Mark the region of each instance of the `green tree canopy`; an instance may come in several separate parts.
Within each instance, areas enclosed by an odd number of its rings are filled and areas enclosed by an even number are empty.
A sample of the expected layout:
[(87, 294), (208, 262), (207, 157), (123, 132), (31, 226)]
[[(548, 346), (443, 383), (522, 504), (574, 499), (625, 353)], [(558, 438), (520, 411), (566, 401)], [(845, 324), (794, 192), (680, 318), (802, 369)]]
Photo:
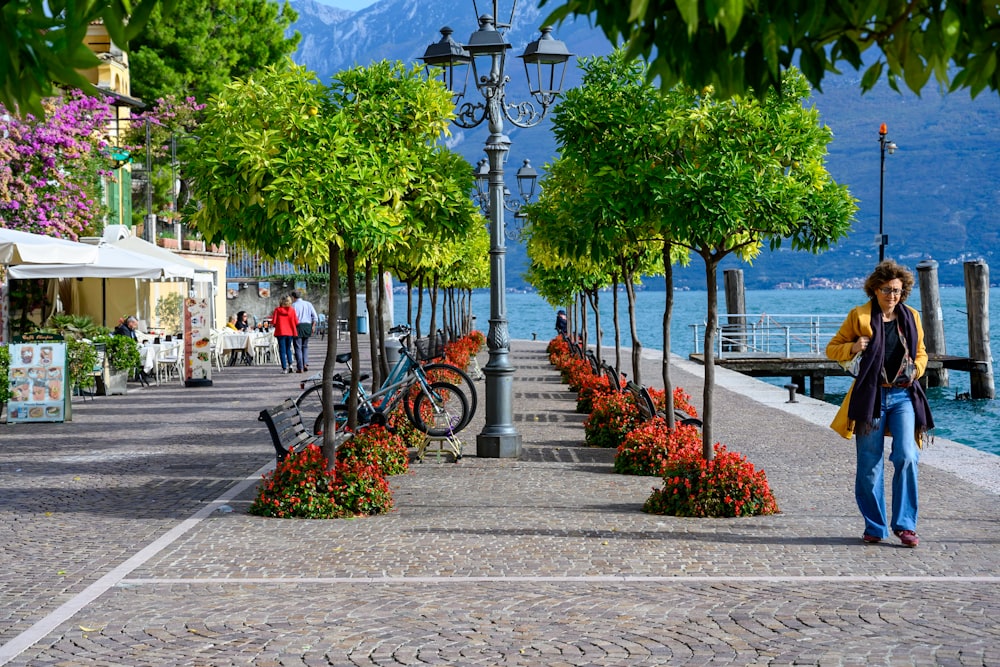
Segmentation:
[[(619, 0), (563, 0), (545, 21), (557, 21), (573, 15), (592, 18), (613, 43), (627, 41), (629, 57), (642, 56), (651, 62), (650, 76), (658, 77), (664, 90), (682, 82), (695, 88), (713, 86), (722, 97), (754, 90), (760, 96), (781, 86), (782, 72), (796, 63), (813, 86), (820, 90), (823, 78), (845, 62), (857, 70), (863, 67), (862, 54), (871, 48), (879, 52), (876, 60), (868, 65), (861, 82), (862, 90), (869, 90), (884, 75), (895, 90), (901, 78), (912, 91), (919, 93), (931, 76), (950, 89), (968, 89), (973, 97), (986, 88), (995, 91), (1000, 87), (997, 53), (1000, 49), (1000, 4), (992, 2), (913, 0), (668, 0), (623, 2)], [(557, 4), (560, 0), (542, 0), (541, 5)]]
[(177, 8), (166, 17), (159, 6), (154, 10), (145, 29), (132, 40), (129, 53), (133, 94), (149, 102), (172, 95), (193, 97), (204, 103), (210, 95), (217, 94), (233, 79), (246, 77), (267, 66), (279, 64), (296, 49), (300, 36), (297, 32), (286, 38), (287, 31), (298, 16), (286, 1), (280, 5), (273, 0), (177, 0)]
[(99, 91), (79, 72), (97, 67), (100, 61), (84, 42), (91, 22), (101, 21), (115, 44), (127, 50), (130, 41), (142, 33), (154, 8), (166, 15), (171, 13), (177, 0), (82, 0), (6, 0), (0, 4), (0, 104), (19, 115), (30, 113), (38, 117), (44, 116), (41, 99), (56, 95), (55, 85), (61, 85), (95, 95)]

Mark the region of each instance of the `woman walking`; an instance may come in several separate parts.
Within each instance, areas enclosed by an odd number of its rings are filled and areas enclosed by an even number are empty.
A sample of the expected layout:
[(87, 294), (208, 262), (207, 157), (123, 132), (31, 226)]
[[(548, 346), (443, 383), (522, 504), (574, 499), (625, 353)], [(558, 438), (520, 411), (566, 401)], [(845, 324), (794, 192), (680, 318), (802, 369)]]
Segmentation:
[[(830, 427), (846, 438), (856, 436), (857, 464), (855, 483), (856, 501), (866, 524), (861, 540), (873, 545), (888, 537), (890, 528), (905, 547), (915, 547), (920, 543), (916, 530), (918, 514), (918, 461), (922, 438), (934, 424), (923, 389), (917, 380), (923, 375), (927, 361), (919, 312), (904, 304), (914, 285), (914, 278), (908, 270), (890, 259), (878, 264), (865, 283), (864, 290), (871, 301), (853, 308), (825, 350), (828, 358), (845, 364), (860, 354), (855, 380)], [(887, 520), (884, 487), (884, 437), (892, 434), (890, 460), (893, 464), (891, 525)]]
[(277, 338), (279, 357), (283, 373), (294, 373), (292, 366), (293, 362), (292, 353), (293, 340), (298, 334), (297, 328), (298, 320), (292, 305), (292, 298), (287, 295), (281, 298), (279, 305), (273, 312), (271, 319), (271, 324), (273, 328), (273, 335)]

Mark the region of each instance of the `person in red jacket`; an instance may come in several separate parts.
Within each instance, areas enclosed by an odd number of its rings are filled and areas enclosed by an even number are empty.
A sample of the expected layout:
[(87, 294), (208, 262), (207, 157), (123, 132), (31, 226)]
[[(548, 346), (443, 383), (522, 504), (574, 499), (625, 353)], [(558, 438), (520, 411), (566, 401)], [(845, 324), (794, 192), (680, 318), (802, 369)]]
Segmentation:
[(292, 297), (285, 295), (280, 301), (279, 305), (272, 313), (271, 322), (278, 345), (279, 357), (282, 368), (282, 373), (294, 373), (292, 351), (294, 338), (298, 336), (298, 320), (292, 304)]

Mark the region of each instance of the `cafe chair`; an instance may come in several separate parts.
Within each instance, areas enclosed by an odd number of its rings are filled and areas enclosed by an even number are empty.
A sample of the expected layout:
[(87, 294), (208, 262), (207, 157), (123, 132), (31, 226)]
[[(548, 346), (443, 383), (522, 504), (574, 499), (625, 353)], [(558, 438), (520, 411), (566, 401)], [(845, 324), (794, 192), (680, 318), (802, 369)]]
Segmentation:
[(179, 381), (183, 380), (181, 347), (179, 344), (165, 349), (166, 346), (160, 348), (157, 355), (156, 364), (156, 378), (158, 384), (165, 380), (168, 381), (175, 378)]
[(218, 371), (222, 371), (223, 366), (224, 348), (224, 344), (223, 331), (212, 330), (210, 335), (211, 359), (212, 364)]

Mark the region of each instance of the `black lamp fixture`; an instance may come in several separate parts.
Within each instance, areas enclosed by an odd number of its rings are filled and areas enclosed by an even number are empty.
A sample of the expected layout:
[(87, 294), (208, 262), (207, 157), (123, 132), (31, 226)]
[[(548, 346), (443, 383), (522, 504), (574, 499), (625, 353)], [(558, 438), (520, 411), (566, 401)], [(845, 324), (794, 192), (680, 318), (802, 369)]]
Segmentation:
[[(521, 437), (513, 425), (512, 379), (515, 370), (510, 363), (505, 277), (505, 235), (504, 210), (514, 211), (516, 219), (521, 205), (512, 200), (503, 180), (505, 162), (511, 141), (503, 132), (504, 119), (521, 128), (530, 128), (540, 123), (561, 92), (566, 66), (571, 56), (564, 43), (554, 38), (551, 27), (542, 27), (540, 38), (528, 44), (521, 56), (532, 99), (517, 104), (506, 100), (506, 53), (512, 46), (504, 39), (513, 22), (517, 1), (510, 2), (509, 20), (498, 22), (500, 0), (492, 0), (492, 13), (480, 13), (477, 0), (472, 0), (479, 27), (464, 45), (452, 40), (453, 31), (449, 26), (441, 29), (442, 38), (428, 47), (421, 59), (431, 73), (439, 69), (442, 81), (452, 93), (458, 105), (454, 124), (470, 130), (487, 120), (490, 133), (484, 147), (489, 160), (482, 160), (474, 169), (477, 202), (490, 219), (490, 324), (487, 339), (489, 360), (484, 369), (486, 377), (486, 424), (477, 438), (477, 457), (516, 458), (520, 455)], [(537, 174), (527, 160), (518, 172), (518, 189), (524, 202), (533, 197)], [(469, 68), (483, 100), (465, 100)]]

